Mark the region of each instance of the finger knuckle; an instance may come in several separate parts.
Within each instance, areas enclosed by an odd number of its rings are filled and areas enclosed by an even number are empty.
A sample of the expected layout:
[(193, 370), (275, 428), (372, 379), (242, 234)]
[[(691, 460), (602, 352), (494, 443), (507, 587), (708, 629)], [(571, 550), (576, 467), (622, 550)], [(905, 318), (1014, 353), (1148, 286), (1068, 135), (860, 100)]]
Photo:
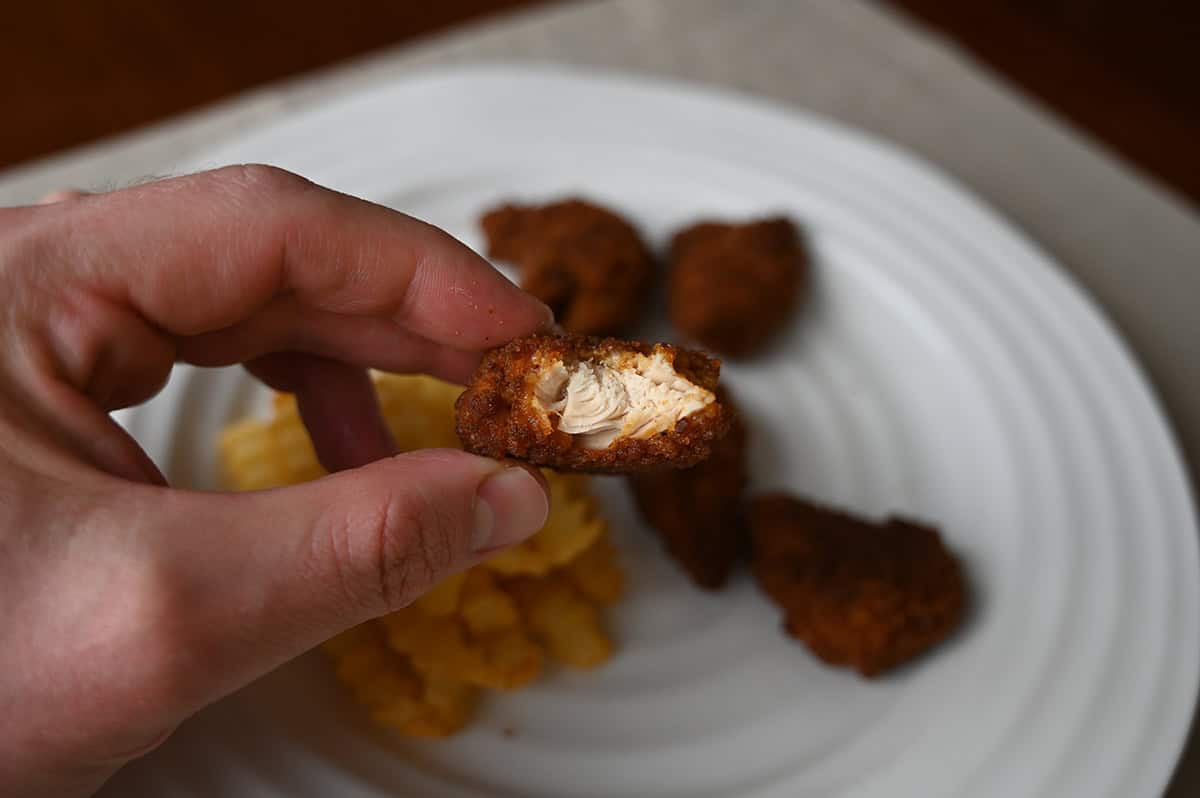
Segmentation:
[(255, 195), (279, 196), (306, 190), (313, 185), (301, 176), (282, 168), (260, 163), (250, 163), (226, 167), (217, 171), (216, 175), (221, 179), (246, 190)]
[(384, 492), (380, 497), (351, 513), (328, 514), (322, 523), (326, 530), (318, 537), (327, 541), (318, 548), (331, 552), (334, 563), (333, 571), (340, 590), (350, 604), (374, 611), (390, 611), (406, 605), (451, 569), (458, 556), (456, 520), (448, 509), (420, 490), (400, 493)]
[(380, 594), (388, 608), (403, 606), (433, 584), (450, 569), (455, 559), (454, 522), (444, 507), (422, 492), (416, 491), (400, 496), (391, 496), (379, 510), (373, 531), (377, 555)]

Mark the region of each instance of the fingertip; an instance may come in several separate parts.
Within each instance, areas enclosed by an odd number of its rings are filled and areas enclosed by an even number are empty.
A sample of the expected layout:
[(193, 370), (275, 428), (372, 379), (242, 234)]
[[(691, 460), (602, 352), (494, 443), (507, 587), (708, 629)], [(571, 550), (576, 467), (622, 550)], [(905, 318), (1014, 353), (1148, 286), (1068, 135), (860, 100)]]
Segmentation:
[(516, 460), (503, 460), (504, 467), (514, 467), (521, 468), (529, 472), (540, 485), (549, 497), (549, 482), (540, 468), (525, 462)]
[(542, 318), (541, 324), (539, 326), (539, 331), (553, 331), (558, 328), (554, 311), (546, 304), (538, 300), (539, 305)]
[(544, 526), (549, 514), (549, 496), (545, 480), (531, 468), (520, 465), (506, 465), (483, 481), (477, 490), (475, 513), (475, 527), (473, 531), (473, 548), (476, 553), (488, 553), (519, 543), (534, 534)]

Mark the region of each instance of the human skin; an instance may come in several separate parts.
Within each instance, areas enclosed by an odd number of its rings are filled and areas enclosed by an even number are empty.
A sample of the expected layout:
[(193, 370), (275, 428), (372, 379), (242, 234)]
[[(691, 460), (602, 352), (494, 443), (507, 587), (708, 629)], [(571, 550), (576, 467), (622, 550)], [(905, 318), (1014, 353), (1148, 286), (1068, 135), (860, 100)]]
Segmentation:
[[(484, 350), (547, 327), (552, 314), (446, 233), (402, 214), (325, 189), (279, 169), (250, 165), (166, 180), (105, 194), (62, 193), (40, 206), (0, 209), (0, 739), (0, 795), (77, 796), (90, 794), (122, 764), (151, 750), (189, 715), (344, 629), (403, 606), (443, 577), (533, 533), (545, 521), (548, 499), (540, 479), (524, 468), (456, 451), (438, 450), (396, 455), (370, 388), (367, 367), (466, 380)], [(294, 392), (323, 464), (336, 474), (305, 485), (243, 494), (201, 493), (171, 487), (136, 443), (109, 416), (109, 411), (146, 400), (160, 390), (176, 361), (214, 367), (240, 363), (273, 388)]]

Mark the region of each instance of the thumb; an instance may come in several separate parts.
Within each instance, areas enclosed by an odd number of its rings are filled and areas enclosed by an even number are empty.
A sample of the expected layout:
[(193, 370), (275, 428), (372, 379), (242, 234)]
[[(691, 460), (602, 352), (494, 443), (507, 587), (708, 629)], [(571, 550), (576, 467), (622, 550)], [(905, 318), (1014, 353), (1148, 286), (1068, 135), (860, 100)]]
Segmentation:
[(173, 674), (177, 684), (191, 684), (195, 691), (184, 710), (191, 711), (233, 690), (351, 626), (402, 607), (448, 575), (475, 564), (487, 554), (525, 539), (545, 524), (549, 497), (536, 471), (452, 450), (425, 450), (393, 457), (295, 487), (240, 494), (175, 493), (168, 517), (184, 528), (169, 537), (177, 584), (188, 586), (176, 612), (176, 634), (183, 634), (190, 652), (183, 663), (194, 663), (198, 672)]

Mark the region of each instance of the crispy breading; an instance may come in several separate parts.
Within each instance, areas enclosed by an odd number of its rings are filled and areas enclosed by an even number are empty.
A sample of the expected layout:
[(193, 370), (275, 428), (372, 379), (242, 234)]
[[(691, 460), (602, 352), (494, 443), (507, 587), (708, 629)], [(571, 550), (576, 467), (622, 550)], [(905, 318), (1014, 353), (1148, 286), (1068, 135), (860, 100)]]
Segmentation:
[(730, 410), (731, 422), (730, 431), (713, 446), (712, 456), (689, 469), (659, 469), (629, 476), (629, 483), (642, 516), (657, 533), (671, 555), (699, 587), (712, 590), (722, 587), (746, 546), (746, 530), (742, 501), (747, 479), (745, 458), (746, 428), (735, 405), (724, 390), (718, 390), (719, 400)]
[[(717, 388), (720, 363), (704, 354), (671, 346), (571, 335), (536, 335), (515, 340), (486, 354), (456, 406), (458, 435), (467, 451), (489, 457), (518, 459), (560, 470), (605, 473), (628, 473), (656, 466), (689, 467), (708, 457), (714, 443), (728, 431), (729, 413), (712, 392)], [(540, 393), (548, 372), (593, 369), (611, 375), (641, 368), (651, 362), (673, 372), (670, 378), (681, 377), (682, 390), (698, 409), (681, 416), (661, 431), (620, 435), (601, 448), (589, 447), (585, 435), (568, 433), (559, 428), (568, 411), (552, 410)], [(681, 410), (668, 400), (654, 411), (666, 417)], [(618, 386), (611, 390), (623, 401), (631, 396)], [(562, 401), (571, 402), (569, 392)]]
[(641, 312), (653, 280), (656, 263), (634, 227), (611, 210), (577, 199), (569, 199), (541, 206), (503, 205), (488, 212), (480, 220), (487, 239), (489, 257), (513, 263), (521, 269), (521, 287), (550, 306), (565, 329), (582, 334), (607, 335), (625, 333)]
[(962, 568), (934, 528), (894, 517), (879, 525), (778, 493), (754, 500), (750, 512), (753, 551), (752, 569), (763, 591), (785, 611), (787, 632), (805, 643), (819, 657), (830, 664), (851, 666), (871, 678), (912, 658), (946, 638), (962, 619), (967, 598)]
[(669, 286), (669, 318), (679, 331), (710, 349), (729, 356), (742, 357), (754, 354), (785, 324), (807, 283), (809, 260), (794, 223), (785, 218), (772, 218), (740, 224), (708, 222), (698, 223), (677, 233), (672, 241)]

